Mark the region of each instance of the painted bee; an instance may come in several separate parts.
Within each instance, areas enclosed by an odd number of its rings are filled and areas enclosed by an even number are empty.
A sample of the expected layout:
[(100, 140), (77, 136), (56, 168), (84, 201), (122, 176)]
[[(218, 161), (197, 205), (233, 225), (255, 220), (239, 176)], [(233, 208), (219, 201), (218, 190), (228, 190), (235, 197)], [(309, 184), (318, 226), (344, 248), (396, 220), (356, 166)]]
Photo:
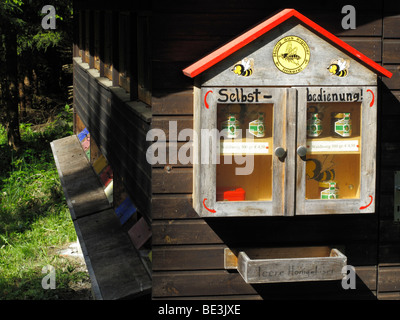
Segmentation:
[(302, 58), (298, 55), (297, 54), (297, 47), (293, 48), (291, 42), (288, 42), (287, 46), (286, 47), (286, 52), (282, 54), (281, 53), (281, 58), (287, 61), (288, 62), (296, 64), (294, 65), (299, 65), (298, 59), (299, 60)]
[(347, 76), (348, 72), (348, 69), (350, 64), (349, 60), (345, 60), (339, 59), (331, 62), (330, 67), (329, 65), (328, 69), (330, 73), (339, 77), (343, 77)]
[(332, 167), (334, 166), (334, 162), (333, 164), (332, 159), (333, 156), (326, 156), (322, 163), (319, 160), (315, 159), (307, 159), (306, 162), (306, 174), (308, 179), (312, 179), (318, 181), (325, 181), (334, 180), (335, 178), (335, 171)]
[(243, 76), (246, 77), (251, 76), (253, 73), (254, 60), (246, 58), (235, 64), (232, 70), (233, 72), (239, 76)]

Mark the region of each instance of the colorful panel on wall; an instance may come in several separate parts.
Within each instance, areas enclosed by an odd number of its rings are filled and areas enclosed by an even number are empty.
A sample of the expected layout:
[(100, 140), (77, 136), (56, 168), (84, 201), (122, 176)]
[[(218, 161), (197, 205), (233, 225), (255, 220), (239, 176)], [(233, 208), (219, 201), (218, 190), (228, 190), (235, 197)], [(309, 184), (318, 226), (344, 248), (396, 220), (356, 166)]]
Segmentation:
[(127, 197), (115, 211), (116, 214), (120, 220), (121, 225), (125, 224), (128, 219), (136, 212), (136, 208), (129, 197)]
[(78, 135), (77, 135), (80, 142), (82, 142), (84, 139), (89, 133), (90, 132), (86, 129), (88, 128), (83, 129)]
[(128, 232), (129, 235), (136, 249), (140, 249), (146, 242), (151, 237), (152, 233), (150, 228), (146, 222), (143, 217), (138, 220), (138, 221)]

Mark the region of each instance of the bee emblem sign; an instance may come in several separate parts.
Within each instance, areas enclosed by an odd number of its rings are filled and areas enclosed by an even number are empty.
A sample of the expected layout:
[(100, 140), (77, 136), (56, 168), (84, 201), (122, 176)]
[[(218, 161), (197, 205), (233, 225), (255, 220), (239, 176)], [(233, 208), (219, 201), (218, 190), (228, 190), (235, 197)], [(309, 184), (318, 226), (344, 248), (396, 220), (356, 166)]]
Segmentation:
[(339, 58), (340, 59), (334, 60), (332, 61), (328, 68), (329, 72), (333, 75), (335, 75), (339, 77), (346, 77), (348, 73), (348, 69), (350, 65), (350, 61), (348, 60), (343, 59)]
[(306, 42), (302, 39), (296, 36), (287, 36), (278, 41), (274, 47), (273, 52), (273, 60), (277, 68), (281, 71), (287, 74), (296, 74), (302, 71), (308, 65), (310, 58), (310, 51), (309, 47)]
[(233, 72), (237, 75), (239, 76), (248, 77), (252, 75), (253, 73), (254, 64), (254, 60), (245, 58), (246, 59), (240, 60), (242, 61), (237, 62), (231, 70)]

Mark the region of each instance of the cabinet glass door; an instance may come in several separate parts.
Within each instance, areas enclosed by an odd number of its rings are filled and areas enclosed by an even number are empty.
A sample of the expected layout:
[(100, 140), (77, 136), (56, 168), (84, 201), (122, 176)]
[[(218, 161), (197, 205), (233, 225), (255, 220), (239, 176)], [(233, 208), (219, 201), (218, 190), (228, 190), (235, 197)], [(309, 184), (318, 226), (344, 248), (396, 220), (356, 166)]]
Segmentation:
[[(294, 168), (289, 169), (288, 162), (294, 164), (295, 158), (293, 154), (286, 154), (288, 140), (293, 142), (295, 133), (293, 127), (289, 130), (286, 124), (289, 109), (293, 109), (289, 114), (296, 114), (296, 96), (294, 90), (284, 88), (248, 87), (232, 88), (202, 87), (200, 97), (200, 118), (198, 135), (201, 141), (197, 155), (200, 160), (199, 169), (195, 168), (195, 198), (197, 202), (197, 212), (204, 217), (239, 216), (261, 216), (284, 215), (288, 212), (286, 204), (294, 204), (294, 176), (289, 183), (293, 186), (286, 191), (287, 180)], [(215, 143), (218, 147), (217, 152), (213, 152)], [(288, 131), (293, 133), (289, 138)], [(292, 98), (292, 103), (287, 103)], [(294, 210), (289, 210), (292, 215)]]
[[(220, 137), (220, 160), (216, 167), (216, 201), (272, 201), (272, 184), (273, 168), (272, 161), (273, 141), (273, 104), (217, 104), (217, 122), (218, 130), (223, 133)], [(245, 160), (245, 156), (249, 162), (247, 168), (241, 163)]]
[(360, 126), (360, 121), (361, 103), (357, 102), (352, 103), (307, 103), (307, 135), (306, 146), (307, 150), (306, 161), (306, 199), (358, 199), (360, 196), (360, 184), (361, 164), (360, 157), (361, 153)]
[(298, 172), (297, 209), (296, 214), (354, 213), (359, 212), (370, 212), (374, 198), (375, 178), (376, 111), (376, 105), (370, 105), (375, 94), (371, 89), (363, 88), (320, 88), (315, 90), (305, 89), (299, 89), (298, 121)]

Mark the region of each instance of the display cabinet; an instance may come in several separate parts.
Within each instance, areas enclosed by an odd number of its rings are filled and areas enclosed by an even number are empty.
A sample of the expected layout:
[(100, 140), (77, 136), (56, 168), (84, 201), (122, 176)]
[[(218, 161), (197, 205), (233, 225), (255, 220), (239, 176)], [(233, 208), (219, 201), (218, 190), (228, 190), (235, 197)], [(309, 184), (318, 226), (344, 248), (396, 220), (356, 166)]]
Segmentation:
[(206, 199), (202, 205), (208, 215), (282, 215), (373, 212), (374, 205), (365, 206), (375, 197), (376, 108), (371, 107), (372, 100), (376, 95), (376, 87), (355, 87), (349, 88), (335, 87), (279, 88), (258, 87), (224, 88), (206, 87), (201, 89), (206, 111), (202, 115), (199, 133), (201, 142), (198, 149), (200, 174), (197, 182), (200, 186), (201, 198)]
[(194, 208), (201, 217), (237, 216), (285, 216), (319, 214), (371, 213), (375, 211), (377, 108), (377, 76), (391, 76), (388, 71), (294, 10), (285, 11), (257, 26), (184, 70), (185, 74), (195, 78), (194, 104)]
[(359, 213), (374, 212), (376, 152), (376, 130), (377, 112), (375, 102), (377, 95), (376, 87), (331, 87), (329, 88), (314, 88), (298, 89), (299, 94), (297, 136), (297, 165), (296, 214)]

